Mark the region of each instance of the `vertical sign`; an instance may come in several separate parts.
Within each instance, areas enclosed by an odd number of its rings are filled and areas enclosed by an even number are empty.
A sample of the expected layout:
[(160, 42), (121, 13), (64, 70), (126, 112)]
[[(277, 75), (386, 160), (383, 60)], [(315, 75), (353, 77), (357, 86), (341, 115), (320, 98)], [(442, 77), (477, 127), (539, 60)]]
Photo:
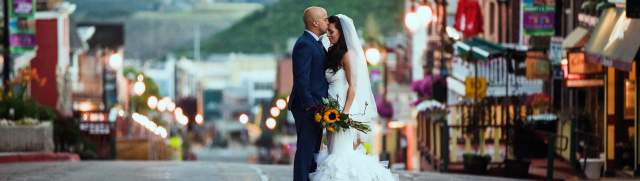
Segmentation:
[(9, 0), (8, 14), (9, 20), (9, 34), (10, 50), (12, 54), (21, 54), (29, 51), (33, 51), (36, 45), (35, 34), (35, 0)]

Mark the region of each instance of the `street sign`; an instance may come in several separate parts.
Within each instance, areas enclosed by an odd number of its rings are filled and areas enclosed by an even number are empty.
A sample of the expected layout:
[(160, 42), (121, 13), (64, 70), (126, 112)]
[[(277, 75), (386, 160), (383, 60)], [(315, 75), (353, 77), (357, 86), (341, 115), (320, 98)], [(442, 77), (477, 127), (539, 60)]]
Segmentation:
[(485, 77), (470, 77), (465, 79), (465, 96), (471, 98), (481, 98), (486, 97), (487, 87), (487, 81)]

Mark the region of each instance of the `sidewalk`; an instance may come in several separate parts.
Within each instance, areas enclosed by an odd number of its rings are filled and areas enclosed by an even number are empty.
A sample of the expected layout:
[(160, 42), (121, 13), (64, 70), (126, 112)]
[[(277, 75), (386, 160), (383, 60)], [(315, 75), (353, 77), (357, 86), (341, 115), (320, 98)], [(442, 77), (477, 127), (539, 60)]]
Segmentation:
[(80, 157), (74, 153), (65, 153), (43, 152), (0, 152), (0, 164), (5, 163), (29, 162), (57, 161), (80, 161)]

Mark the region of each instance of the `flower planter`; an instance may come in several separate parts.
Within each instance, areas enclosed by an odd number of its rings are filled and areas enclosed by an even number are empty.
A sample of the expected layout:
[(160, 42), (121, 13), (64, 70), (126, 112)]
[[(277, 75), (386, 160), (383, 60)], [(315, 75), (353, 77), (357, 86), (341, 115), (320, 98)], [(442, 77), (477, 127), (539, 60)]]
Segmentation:
[(587, 158), (586, 161), (586, 166), (583, 164), (585, 164), (584, 160), (581, 160), (579, 161), (582, 166), (584, 166), (584, 172), (587, 179), (600, 179), (601, 177), (602, 168), (604, 164), (604, 160), (599, 158)]
[(491, 161), (491, 157), (488, 155), (468, 154), (464, 154), (463, 156), (463, 160), (464, 168), (465, 172), (472, 174), (486, 174), (487, 172), (488, 165)]
[(5, 126), (1, 126), (0, 129), (0, 147), (0, 152), (46, 152), (54, 150), (53, 133), (53, 125), (49, 122), (43, 122), (37, 125), (23, 126), (25, 125)]

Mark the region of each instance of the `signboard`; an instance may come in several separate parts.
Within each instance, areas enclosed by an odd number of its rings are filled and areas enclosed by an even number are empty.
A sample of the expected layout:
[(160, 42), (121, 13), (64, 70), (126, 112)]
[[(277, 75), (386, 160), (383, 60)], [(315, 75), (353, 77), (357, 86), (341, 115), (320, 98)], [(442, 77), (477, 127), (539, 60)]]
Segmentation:
[(109, 122), (81, 122), (79, 126), (80, 126), (80, 131), (84, 132), (91, 135), (107, 135), (111, 134), (112, 126), (113, 125)]
[(470, 77), (465, 79), (465, 96), (471, 98), (481, 98), (486, 97), (487, 89), (487, 82), (486, 78), (482, 77)]
[(534, 36), (554, 36), (555, 9), (555, 0), (523, 0), (523, 26), (527, 35)]
[(604, 84), (604, 80), (600, 79), (581, 79), (577, 80), (567, 80), (567, 87), (592, 87), (603, 86)]
[(551, 65), (559, 65), (561, 62), (562, 57), (563, 53), (563, 49), (562, 46), (564, 39), (563, 37), (552, 37), (551, 39), (549, 51), (549, 55), (548, 57), (551, 61)]
[(532, 79), (547, 79), (549, 76), (550, 72), (550, 68), (549, 61), (544, 60), (540, 59), (531, 58), (527, 58), (526, 61), (526, 78), (531, 80)]
[(35, 8), (36, 0), (8, 0), (10, 5), (8, 10), (9, 20), (8, 24), (9, 30), (10, 48), (11, 54), (21, 54), (29, 51), (33, 51), (36, 45), (35, 36)]
[(593, 64), (585, 61), (585, 56), (584, 52), (571, 52), (567, 54), (568, 64), (568, 72), (571, 74), (587, 74), (600, 73), (603, 71), (602, 66), (601, 66), (597, 64)]

